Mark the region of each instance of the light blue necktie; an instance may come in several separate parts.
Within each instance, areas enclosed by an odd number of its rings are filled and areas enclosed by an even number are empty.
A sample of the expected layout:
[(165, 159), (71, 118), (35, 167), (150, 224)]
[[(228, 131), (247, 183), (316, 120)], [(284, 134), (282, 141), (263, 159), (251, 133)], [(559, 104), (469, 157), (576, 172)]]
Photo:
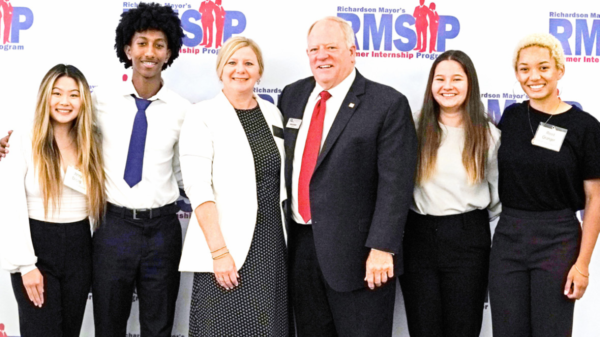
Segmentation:
[(136, 105), (138, 110), (135, 117), (130, 141), (124, 176), (124, 179), (131, 188), (142, 180), (143, 162), (148, 123), (145, 112), (147, 107), (153, 102), (149, 100), (138, 98), (132, 95), (136, 101)]

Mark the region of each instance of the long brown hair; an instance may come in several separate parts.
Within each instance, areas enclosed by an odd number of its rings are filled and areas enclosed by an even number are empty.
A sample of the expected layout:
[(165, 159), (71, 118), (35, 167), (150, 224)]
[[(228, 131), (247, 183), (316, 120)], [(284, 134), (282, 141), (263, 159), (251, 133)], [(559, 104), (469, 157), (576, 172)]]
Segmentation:
[(105, 179), (103, 167), (101, 136), (97, 126), (95, 114), (93, 110), (91, 95), (88, 83), (83, 74), (75, 66), (59, 64), (48, 71), (41, 83), (38, 93), (34, 120), (32, 144), (33, 160), (39, 179), (40, 189), (43, 195), (45, 216), (47, 217), (50, 202), (53, 211), (60, 210), (60, 196), (62, 192), (61, 161), (60, 151), (54, 137), (54, 131), (50, 119), (50, 99), (55, 82), (60, 78), (65, 76), (73, 79), (78, 84), (81, 100), (79, 114), (73, 122), (70, 132), (74, 135), (77, 152), (77, 167), (83, 174), (87, 186), (88, 213), (93, 224), (97, 227), (104, 213), (106, 198), (104, 187)]
[(461, 108), (462, 114), (462, 122), (465, 133), (465, 140), (462, 155), (462, 162), (467, 172), (470, 183), (474, 184), (485, 180), (485, 167), (490, 140), (487, 138), (490, 134), (487, 116), (483, 104), (480, 99), (480, 92), (478, 80), (474, 65), (469, 57), (464, 52), (457, 50), (449, 50), (440, 55), (434, 62), (430, 71), (417, 131), (419, 156), (416, 179), (417, 184), (424, 182), (434, 174), (438, 150), (442, 140), (442, 130), (439, 124), (440, 106), (434, 98), (431, 88), (437, 65), (443, 61), (452, 60), (460, 64), (467, 76), (468, 84), (468, 91), (464, 102)]

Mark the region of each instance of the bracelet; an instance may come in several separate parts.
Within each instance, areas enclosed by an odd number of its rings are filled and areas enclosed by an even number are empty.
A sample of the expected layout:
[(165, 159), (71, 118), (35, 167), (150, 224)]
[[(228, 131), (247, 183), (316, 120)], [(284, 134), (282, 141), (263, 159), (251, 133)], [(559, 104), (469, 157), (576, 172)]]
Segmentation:
[(225, 246), (224, 246), (220, 248), (210, 252), (212, 254), (216, 252), (225, 248), (227, 247)]
[(229, 254), (229, 252), (226, 253), (216, 258), (213, 258), (213, 260), (216, 260), (221, 259), (225, 257), (225, 255)]
[(213, 257), (213, 260), (221, 259), (222, 258), (226, 255), (229, 254), (229, 251), (228, 251), (224, 253), (215, 257)]
[(587, 277), (591, 276), (590, 275), (588, 272), (588, 275), (583, 274), (579, 269), (576, 264), (574, 266), (578, 273), (579, 272), (582, 276)]

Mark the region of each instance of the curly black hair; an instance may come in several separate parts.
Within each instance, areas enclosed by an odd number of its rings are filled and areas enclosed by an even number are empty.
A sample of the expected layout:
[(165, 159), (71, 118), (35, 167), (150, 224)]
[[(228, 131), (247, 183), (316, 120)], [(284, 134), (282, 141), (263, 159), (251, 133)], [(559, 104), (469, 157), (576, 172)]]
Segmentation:
[(136, 32), (142, 32), (148, 30), (155, 30), (162, 31), (167, 37), (168, 48), (171, 52), (170, 58), (163, 66), (163, 70), (172, 64), (174, 60), (178, 58), (184, 35), (180, 19), (170, 6), (162, 6), (156, 3), (140, 3), (137, 8), (128, 11), (121, 14), (121, 19), (116, 29), (115, 50), (120, 61), (124, 64), (125, 68), (132, 67), (132, 61), (128, 59), (125, 50), (125, 46), (130, 44), (133, 37)]

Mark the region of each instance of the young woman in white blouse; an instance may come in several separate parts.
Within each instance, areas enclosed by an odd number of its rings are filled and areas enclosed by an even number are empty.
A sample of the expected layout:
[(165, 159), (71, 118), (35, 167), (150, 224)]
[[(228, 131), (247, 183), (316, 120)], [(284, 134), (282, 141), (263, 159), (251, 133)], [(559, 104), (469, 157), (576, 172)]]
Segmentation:
[(433, 64), (430, 72), (423, 105), (417, 124), (419, 155), (413, 205), (409, 214), (404, 237), (404, 250), (405, 268), (401, 283), (405, 301), (410, 336), (460, 337), (479, 336), (482, 322), (482, 316), (488, 278), (488, 265), (491, 240), (489, 220), (499, 214), (497, 155), (500, 134), (497, 128), (489, 122), (482, 103), (476, 71), (470, 58), (464, 52), (452, 50), (441, 54)]
[(51, 69), (43, 79), (38, 94), (33, 127), (15, 131), (11, 137), (11, 153), (1, 165), (0, 184), (3, 190), (0, 197), (0, 223), (2, 227), (3, 247), (2, 260), (3, 268), (12, 272), (11, 279), (19, 310), (21, 336), (79, 336), (92, 278), (91, 263), (91, 240), (90, 221), (97, 226), (103, 213), (105, 200), (100, 137), (96, 127), (89, 86), (83, 74), (73, 66), (59, 64)]

